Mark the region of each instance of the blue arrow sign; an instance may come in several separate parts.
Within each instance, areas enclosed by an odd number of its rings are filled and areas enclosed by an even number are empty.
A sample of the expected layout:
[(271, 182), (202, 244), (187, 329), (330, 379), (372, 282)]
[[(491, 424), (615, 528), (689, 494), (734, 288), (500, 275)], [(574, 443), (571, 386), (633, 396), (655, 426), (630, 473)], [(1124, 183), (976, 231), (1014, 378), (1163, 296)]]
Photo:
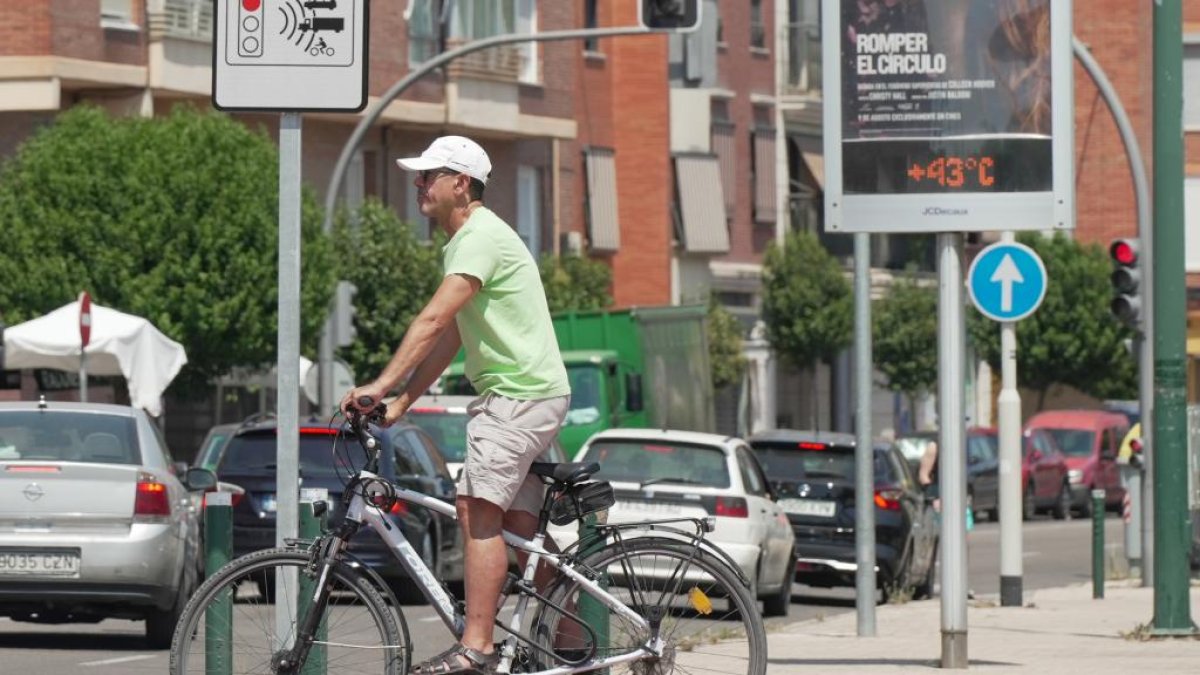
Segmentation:
[(1033, 250), (1023, 244), (1004, 242), (989, 245), (974, 259), (968, 273), (968, 287), (972, 300), (981, 313), (996, 321), (1018, 321), (1030, 315), (1038, 308), (1045, 296), (1048, 280), (1043, 262)]

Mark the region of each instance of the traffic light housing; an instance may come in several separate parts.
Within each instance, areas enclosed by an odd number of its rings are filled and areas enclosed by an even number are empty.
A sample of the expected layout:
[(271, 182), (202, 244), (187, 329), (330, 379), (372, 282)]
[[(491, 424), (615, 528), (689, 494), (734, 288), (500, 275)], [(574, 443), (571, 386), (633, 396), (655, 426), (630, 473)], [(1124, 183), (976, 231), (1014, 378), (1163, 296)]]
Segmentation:
[(699, 27), (700, 21), (700, 0), (639, 0), (639, 19), (642, 26), (652, 30), (692, 31)]
[(1110, 277), (1113, 295), (1110, 305), (1110, 309), (1114, 316), (1130, 326), (1137, 327), (1142, 319), (1142, 300), (1141, 296), (1142, 274), (1139, 268), (1139, 242), (1137, 238), (1114, 239), (1109, 246), (1109, 255), (1115, 265)]
[(339, 280), (336, 287), (333, 318), (333, 338), (335, 347), (345, 347), (354, 343), (357, 337), (357, 330), (355, 324), (356, 310), (353, 299), (357, 292), (357, 287), (349, 281)]

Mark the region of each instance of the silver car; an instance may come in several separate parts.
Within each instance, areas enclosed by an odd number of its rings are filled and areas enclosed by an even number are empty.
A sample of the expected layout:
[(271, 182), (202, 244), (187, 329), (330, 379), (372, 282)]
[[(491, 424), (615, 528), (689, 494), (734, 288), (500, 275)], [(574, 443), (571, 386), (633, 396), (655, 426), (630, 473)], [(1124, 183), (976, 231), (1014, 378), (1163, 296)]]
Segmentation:
[(108, 617), (146, 621), (146, 638), (153, 648), (167, 648), (179, 613), (202, 577), (198, 493), (215, 485), (215, 475), (204, 469), (188, 469), (172, 463), (161, 435), (145, 412), (121, 405), (39, 402), (0, 403), (0, 616), (35, 623), (94, 622)]

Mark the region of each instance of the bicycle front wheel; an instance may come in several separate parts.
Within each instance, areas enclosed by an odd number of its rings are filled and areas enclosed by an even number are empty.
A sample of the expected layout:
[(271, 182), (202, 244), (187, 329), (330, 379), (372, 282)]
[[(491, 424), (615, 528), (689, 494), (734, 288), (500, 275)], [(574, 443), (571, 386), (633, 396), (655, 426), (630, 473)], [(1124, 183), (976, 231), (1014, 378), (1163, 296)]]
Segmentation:
[(402, 620), (398, 622), (383, 596), (368, 579), (340, 562), (330, 570), (328, 603), (302, 670), (281, 666), (280, 661), (295, 642), (297, 626), (306, 613), (317, 585), (316, 572), (308, 570), (309, 553), (294, 549), (270, 549), (246, 555), (225, 566), (200, 587), (189, 602), (175, 630), (170, 657), (171, 675), (207, 673), (326, 673), (403, 675), (408, 669), (410, 653), (407, 630)]
[[(711, 673), (761, 675), (766, 672), (767, 653), (765, 628), (756, 603), (735, 572), (715, 556), (682, 542), (655, 538), (627, 540), (624, 545), (605, 548), (583, 559), (584, 569), (594, 570), (607, 591), (651, 624), (658, 624), (658, 636), (665, 644), (661, 656), (610, 667), (609, 672), (655, 675), (670, 673)], [(577, 583), (565, 578), (552, 591), (548, 599), (555, 605), (577, 615), (596, 632), (596, 659), (626, 654), (648, 644), (653, 635), (599, 602)], [(589, 634), (576, 622), (551, 606), (544, 604), (534, 623), (540, 646), (576, 661), (593, 647)]]

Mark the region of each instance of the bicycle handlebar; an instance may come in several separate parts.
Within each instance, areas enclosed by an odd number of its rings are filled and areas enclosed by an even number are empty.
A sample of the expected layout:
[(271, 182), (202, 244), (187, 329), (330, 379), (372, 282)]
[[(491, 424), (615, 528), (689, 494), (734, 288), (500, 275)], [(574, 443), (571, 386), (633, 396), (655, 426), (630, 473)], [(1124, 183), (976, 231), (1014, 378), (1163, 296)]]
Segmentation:
[[(376, 404), (370, 412), (364, 413), (358, 409), (352, 408), (347, 411), (347, 421), (350, 428), (355, 434), (363, 448), (369, 451), (375, 451), (378, 447), (378, 441), (371, 433), (368, 428), (368, 424), (372, 423), (381, 424), (386, 414), (386, 406), (381, 402)], [(363, 396), (358, 401), (359, 406), (364, 407), (370, 406), (373, 401), (370, 397)]]

